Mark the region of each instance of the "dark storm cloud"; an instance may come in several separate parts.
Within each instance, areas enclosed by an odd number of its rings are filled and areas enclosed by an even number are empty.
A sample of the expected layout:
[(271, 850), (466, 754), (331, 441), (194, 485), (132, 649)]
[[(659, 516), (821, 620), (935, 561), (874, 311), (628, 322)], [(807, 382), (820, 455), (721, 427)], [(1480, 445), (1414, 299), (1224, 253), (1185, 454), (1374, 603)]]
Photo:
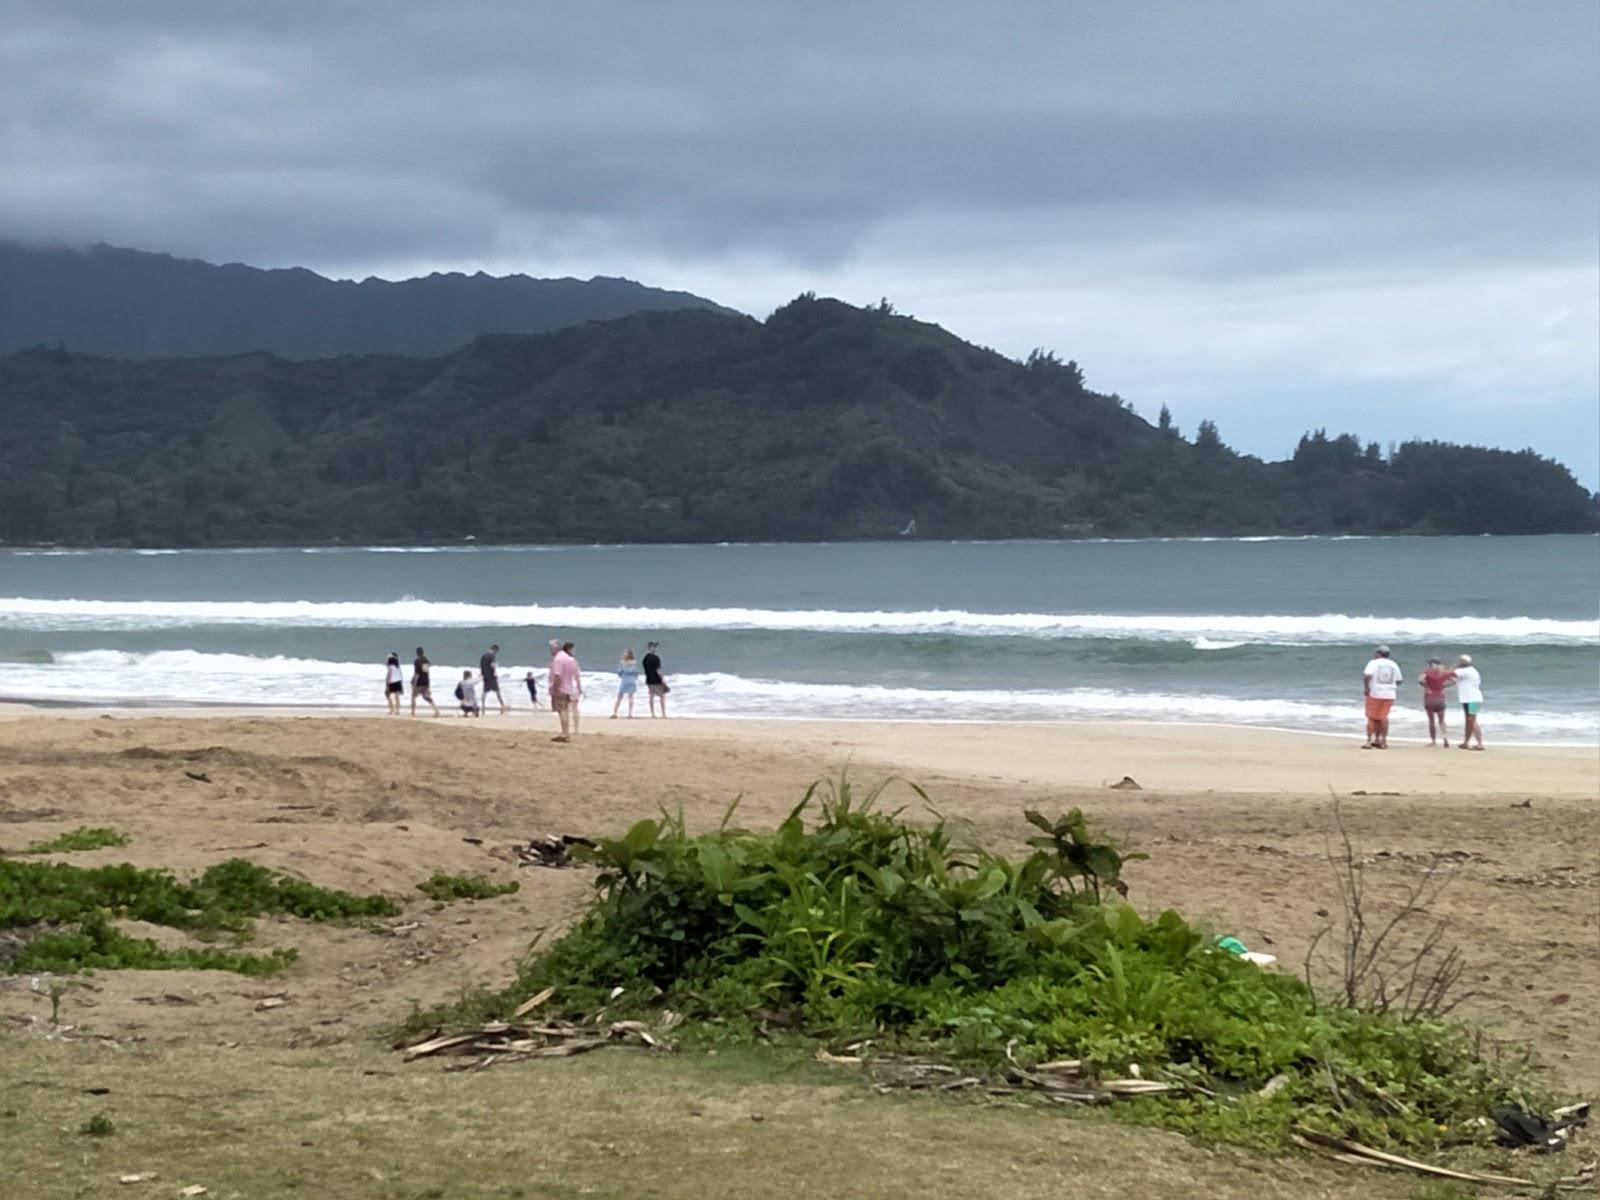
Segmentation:
[[(1384, 380), (1367, 407), (1388, 415), (1422, 363), (1429, 395), (1482, 400), (1479, 348), (1430, 344), (1426, 327), (1387, 339), (1343, 310), (1450, 306), (1469, 282), (1477, 323), (1442, 314), (1443, 335), (1484, 343), (1583, 436), (1593, 398), (1596, 223), (1599, 13), (1591, 3), (1311, 4), (900, 3), (780, 5), (744, 0), (583, 5), (276, 3), (268, 5), (64, 3), (0, 5), (0, 235), (107, 241), (210, 257), (359, 274), (407, 267), (627, 273), (703, 291), (761, 312), (806, 285), (880, 295), (1012, 353), (1045, 339), (1090, 363), (1103, 386), (1228, 402), (1225, 380), (1291, 394), (1305, 382), (1279, 377), (1299, 355), (1360, 362)], [(1557, 305), (1520, 343), (1507, 341), (1506, 304)], [(1356, 355), (1317, 337), (1319, 328), (1364, 339)]]

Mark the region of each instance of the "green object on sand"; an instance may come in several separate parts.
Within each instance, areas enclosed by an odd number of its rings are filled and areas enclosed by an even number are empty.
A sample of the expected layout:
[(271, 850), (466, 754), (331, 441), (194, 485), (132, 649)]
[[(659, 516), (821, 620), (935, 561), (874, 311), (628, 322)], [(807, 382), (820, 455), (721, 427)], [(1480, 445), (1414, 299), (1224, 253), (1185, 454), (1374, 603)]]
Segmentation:
[(1216, 947), (1235, 955), (1244, 955), (1248, 949), (1241, 940), (1231, 935), (1217, 938)]

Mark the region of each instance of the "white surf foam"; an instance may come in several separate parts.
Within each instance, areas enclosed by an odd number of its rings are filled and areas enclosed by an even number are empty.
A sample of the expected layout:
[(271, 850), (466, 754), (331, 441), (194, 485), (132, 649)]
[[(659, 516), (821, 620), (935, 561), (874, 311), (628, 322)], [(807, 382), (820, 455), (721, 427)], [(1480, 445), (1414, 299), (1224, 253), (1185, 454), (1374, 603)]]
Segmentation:
[[(684, 716), (1027, 721), (1110, 720), (1238, 724), (1320, 731), (1362, 727), (1360, 707), (1343, 697), (1335, 701), (1081, 688), (1055, 690), (934, 688), (793, 682), (706, 671), (672, 676), (674, 713)], [(383, 664), (171, 650), (142, 653), (100, 649), (57, 654), (50, 663), (7, 663), (0, 690), (11, 699), (99, 704), (215, 704), (382, 709)], [(1484, 717), (1500, 740), (1527, 739), (1581, 745), (1600, 744), (1600, 714), (1545, 711), (1502, 711), (1491, 708)], [(590, 712), (609, 711), (616, 682), (608, 667), (591, 667), (584, 673)], [(513, 707), (527, 708), (523, 674), (534, 668), (544, 695), (544, 669), (506, 661), (500, 666), (504, 694)], [(448, 707), (450, 689), (468, 664), (434, 664), (435, 700)], [(1393, 718), (1397, 737), (1426, 733), (1421, 711), (1398, 707)]]
[(1399, 643), (1446, 644), (1453, 647), (1489, 644), (1600, 645), (1600, 621), (1533, 617), (1324, 615), (1049, 613), (988, 613), (957, 610), (875, 611), (762, 609), (758, 608), (484, 604), (407, 598), (390, 601), (108, 600), (0, 597), (0, 627), (31, 629), (126, 629), (216, 625), (306, 626), (428, 629), (443, 627), (770, 631), (1062, 639), (1177, 640), (1213, 643), (1287, 645)]

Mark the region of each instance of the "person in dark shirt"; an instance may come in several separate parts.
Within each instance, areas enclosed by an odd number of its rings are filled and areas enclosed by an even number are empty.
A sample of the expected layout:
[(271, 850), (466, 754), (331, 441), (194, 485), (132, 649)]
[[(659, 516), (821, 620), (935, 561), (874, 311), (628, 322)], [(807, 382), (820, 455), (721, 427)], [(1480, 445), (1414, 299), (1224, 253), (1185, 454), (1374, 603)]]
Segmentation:
[(670, 689), (661, 672), (662, 663), (658, 651), (658, 642), (647, 642), (647, 651), (640, 663), (643, 670), (649, 699), (650, 713), (652, 718), (656, 717), (656, 706), (659, 699), (661, 719), (667, 717), (667, 695)]
[(425, 700), (432, 709), (434, 717), (440, 716), (439, 710), (432, 697), (430, 679), (431, 664), (426, 656), (423, 648), (419, 646), (416, 651), (413, 667), (411, 704), (410, 709), (412, 716), (416, 715), (416, 705), (419, 697)]
[(534, 709), (538, 709), (538, 686), (535, 674), (530, 670), (525, 677), (525, 682), (529, 693), (531, 705)]
[(484, 708), (486, 707), (489, 694), (493, 693), (498, 701), (500, 714), (504, 714), (508, 710), (498, 682), (496, 657), (500, 647), (494, 643), (480, 658), (480, 673), (483, 694), (482, 699)]

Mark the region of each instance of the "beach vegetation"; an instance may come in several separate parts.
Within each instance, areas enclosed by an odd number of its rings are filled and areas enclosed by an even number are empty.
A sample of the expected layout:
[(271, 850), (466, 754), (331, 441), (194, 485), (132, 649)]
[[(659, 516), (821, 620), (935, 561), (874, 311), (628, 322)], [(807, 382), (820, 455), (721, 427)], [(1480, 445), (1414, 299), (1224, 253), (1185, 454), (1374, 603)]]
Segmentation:
[(431, 899), (442, 902), (489, 899), (518, 892), (520, 885), (515, 881), (497, 883), (481, 875), (458, 875), (435, 871), (429, 879), (418, 885), (418, 890)]
[(957, 843), (941, 818), (917, 824), (883, 808), (883, 787), (861, 793), (842, 781), (815, 786), (776, 829), (759, 833), (734, 827), (732, 810), (718, 829), (694, 835), (670, 812), (578, 850), (599, 869), (594, 900), (581, 920), (548, 947), (529, 956), (508, 988), (413, 1017), (416, 1030), (505, 1018), (533, 994), (554, 988), (542, 1011), (576, 1021), (673, 1011), (692, 1018), (679, 1028), (690, 1045), (748, 1045), (782, 1038), (862, 1057), (930, 1054), (993, 1076), (1063, 1059), (1078, 1060), (1087, 1079), (1139, 1076), (1172, 1084), (1169, 1095), (1118, 1102), (1117, 1118), (1164, 1125), (1196, 1136), (1266, 1148), (1285, 1146), (1296, 1125), (1378, 1146), (1430, 1149), (1484, 1141), (1481, 1119), (1496, 1105), (1534, 1106), (1545, 1098), (1524, 1062), (1498, 1053), (1467, 1025), (1393, 1006), (1383, 1010), (1335, 992), (1323, 997), (1296, 975), (1261, 968), (1220, 947), (1213, 932), (1172, 911), (1144, 914), (1127, 902), (1123, 868), (1136, 859), (1097, 834), (1077, 810), (1054, 819), (1029, 811), (1030, 853), (1020, 859)]
[(84, 826), (58, 835), (52, 838), (36, 841), (25, 848), (21, 853), (38, 855), (75, 852), (126, 846), (130, 840), (125, 834), (110, 828)]
[(380, 895), (361, 896), (312, 884), (238, 858), (214, 865), (189, 882), (180, 881), (171, 871), (121, 864), (87, 869), (63, 863), (0, 861), (0, 935), (0, 971), (19, 973), (34, 971), (69, 972), (87, 969), (215, 969), (261, 975), (282, 970), (296, 959), (292, 948), (257, 955), (207, 946), (167, 948), (148, 938), (130, 937), (115, 926), (117, 919), (137, 920), (203, 935), (233, 934), (237, 942), (249, 938), (255, 916), (279, 915), (317, 921), (397, 915), (399, 908), (392, 900)]

